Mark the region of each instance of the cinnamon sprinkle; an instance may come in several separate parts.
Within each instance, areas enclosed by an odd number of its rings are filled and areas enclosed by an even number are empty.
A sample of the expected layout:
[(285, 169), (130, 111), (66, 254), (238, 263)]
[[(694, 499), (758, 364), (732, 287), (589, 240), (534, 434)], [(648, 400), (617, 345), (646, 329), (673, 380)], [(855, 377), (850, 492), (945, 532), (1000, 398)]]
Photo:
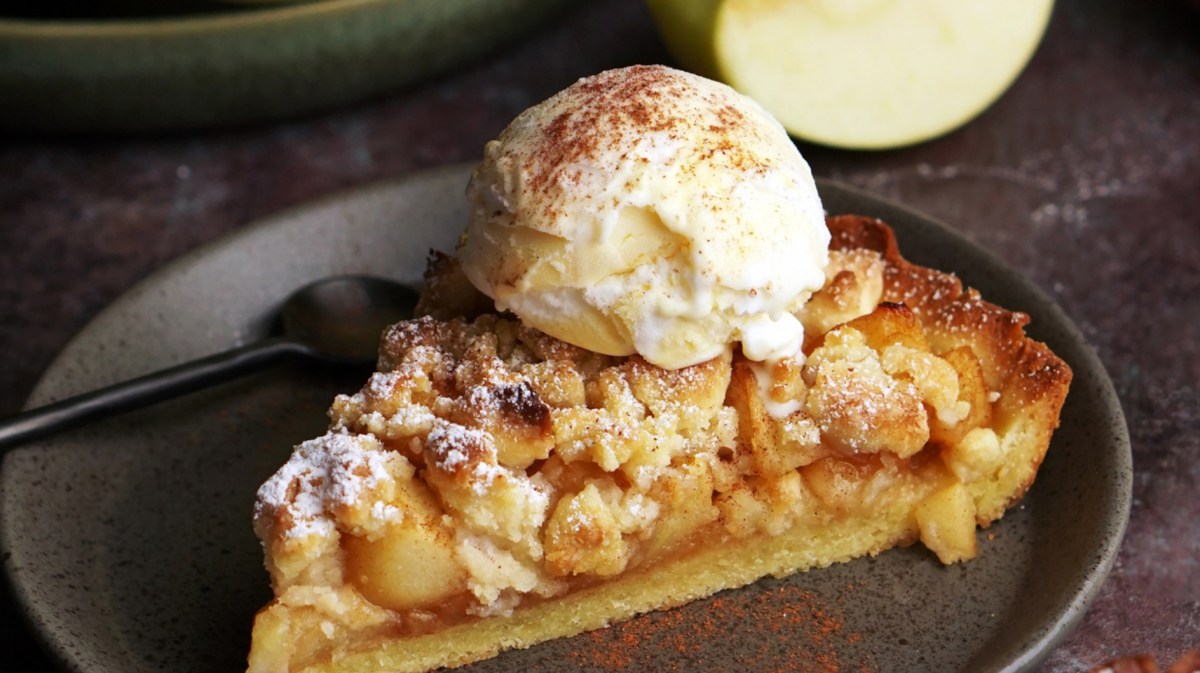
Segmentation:
[(722, 594), (675, 609), (644, 614), (611, 627), (586, 634), (572, 654), (575, 666), (589, 670), (612, 671), (634, 670), (687, 671), (710, 668), (723, 658), (748, 671), (808, 673), (868, 673), (874, 669), (866, 661), (852, 660), (841, 650), (862, 640), (861, 634), (847, 630), (841, 610), (815, 593), (786, 583), (767, 589)]
[(661, 133), (674, 140), (694, 140), (694, 127), (703, 123), (709, 131), (703, 137), (709, 146), (697, 149), (708, 159), (720, 154), (732, 167), (749, 171), (759, 163), (760, 159), (727, 139), (737, 129), (746, 129), (745, 113), (732, 104), (720, 104), (711, 93), (702, 94), (714, 103), (703, 121), (685, 116), (678, 105), (665, 104), (672, 99), (687, 100), (697, 95), (690, 84), (669, 68), (656, 65), (641, 65), (607, 71), (580, 80), (555, 98), (569, 96), (572, 104), (561, 106), (561, 111), (542, 127), (538, 149), (525, 159), (521, 170), (528, 178), (530, 191), (548, 193), (558, 181), (577, 179), (572, 173), (580, 163), (618, 148), (632, 146), (631, 134)]

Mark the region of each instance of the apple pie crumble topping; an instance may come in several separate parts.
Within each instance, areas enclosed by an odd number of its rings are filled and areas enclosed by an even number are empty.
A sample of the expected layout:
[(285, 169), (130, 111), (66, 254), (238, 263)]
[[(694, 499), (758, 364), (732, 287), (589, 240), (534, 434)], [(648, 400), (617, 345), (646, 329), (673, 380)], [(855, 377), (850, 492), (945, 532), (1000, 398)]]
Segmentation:
[[(754, 363), (732, 348), (711, 360), (675, 371), (654, 367), (638, 356), (605, 356), (578, 348), (486, 309), (459, 275), (454, 258), (434, 254), (422, 306), (428, 315), (392, 326), (383, 337), (378, 371), (360, 391), (334, 400), (328, 434), (297, 446), (289, 462), (260, 489), (255, 518), (277, 598), (258, 617), (251, 669), (288, 670), (366, 650), (381, 639), (414, 637), (535, 606), (622, 577), (637, 577), (712, 547), (794, 534), (819, 539), (823, 531), (838, 531), (857, 546), (759, 572), (789, 572), (920, 540), (947, 564), (976, 554), (975, 526), (991, 524), (1030, 485), (1056, 422), (1071, 371), (1043, 345), (1023, 337), (1024, 316), (988, 304), (948, 274), (910, 265), (899, 256), (890, 229), (873, 219), (840, 216), (828, 222), (835, 239), (824, 284), (798, 316), (805, 327), (804, 357)], [(895, 531), (885, 538), (859, 542), (857, 524)]]

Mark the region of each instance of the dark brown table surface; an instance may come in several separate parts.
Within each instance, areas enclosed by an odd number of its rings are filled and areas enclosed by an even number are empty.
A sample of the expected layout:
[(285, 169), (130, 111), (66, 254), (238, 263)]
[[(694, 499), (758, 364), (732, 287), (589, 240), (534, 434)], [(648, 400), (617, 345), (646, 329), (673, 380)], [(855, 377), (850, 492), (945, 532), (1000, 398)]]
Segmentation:
[[(1200, 16), (1183, 1), (1060, 0), (1044, 43), (1017, 84), (983, 116), (948, 136), (910, 148), (868, 154), (800, 145), (817, 175), (841, 180), (903, 202), (956, 227), (1030, 276), (1065, 309), (1100, 355), (1121, 398), (1133, 442), (1135, 475), (1132, 519), (1115, 568), (1080, 626), (1043, 664), (1041, 671), (1080, 672), (1117, 655), (1148, 652), (1166, 663), (1200, 644)], [(578, 78), (613, 66), (670, 61), (640, 0), (586, 3), (516, 44), (442, 77), (366, 103), (286, 123), (145, 138), (0, 138), (0, 414), (16, 413), (55, 353), (98, 312), (148, 273), (192, 249), (275, 211), (345, 188), (451, 162), (472, 160), (515, 114)], [(1, 669), (53, 670), (7, 596), (0, 605)]]

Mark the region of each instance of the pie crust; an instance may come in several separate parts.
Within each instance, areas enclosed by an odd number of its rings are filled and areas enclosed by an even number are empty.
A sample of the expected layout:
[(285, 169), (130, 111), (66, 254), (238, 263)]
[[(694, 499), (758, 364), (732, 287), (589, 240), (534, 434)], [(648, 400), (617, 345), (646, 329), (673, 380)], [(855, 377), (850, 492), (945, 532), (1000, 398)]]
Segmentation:
[(297, 446), (290, 460), (260, 490), (254, 518), (276, 597), (255, 618), (250, 671), (421, 671), (477, 661), (503, 651), (595, 629), (646, 611), (669, 608), (762, 578), (817, 568), (921, 541), (945, 564), (976, 556), (976, 526), (988, 526), (1028, 490), (1044, 457), (1071, 379), (1071, 369), (1043, 344), (1024, 336), (1028, 316), (989, 304), (951, 274), (910, 264), (901, 257), (889, 226), (861, 216), (836, 216), (828, 220), (833, 239), (826, 283), (800, 315), (806, 329), (805, 362), (752, 363), (734, 349), (708, 362), (669, 372), (635, 357), (611, 357), (589, 352), (526, 327), (510, 315), (497, 315), (446, 255), (433, 254), (418, 318), (391, 327), (383, 337), (378, 370), (360, 392), (335, 399), (328, 434)]

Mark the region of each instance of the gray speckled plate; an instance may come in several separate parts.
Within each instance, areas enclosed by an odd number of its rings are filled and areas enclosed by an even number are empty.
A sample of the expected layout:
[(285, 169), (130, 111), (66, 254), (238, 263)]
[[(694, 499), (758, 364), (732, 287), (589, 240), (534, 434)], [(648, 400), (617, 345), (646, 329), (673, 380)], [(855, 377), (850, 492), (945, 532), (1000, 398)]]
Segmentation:
[[(834, 184), (820, 184), (828, 210), (878, 215), (893, 224), (908, 258), (957, 272), (992, 300), (1033, 314), (1032, 335), (1049, 342), (1077, 374), (1061, 423), (1036, 484), (1020, 506), (980, 536), (980, 558), (946, 568), (919, 545), (782, 580), (768, 580), (666, 613), (647, 615), (605, 630), (506, 654), (473, 667), (474, 671), (641, 670), (840, 670), (1013, 672), (1030, 670), (1078, 620), (1112, 565), (1131, 503), (1131, 459), (1124, 421), (1108, 377), (1069, 319), (1026, 280), (953, 232), (919, 215)], [(278, 369), (25, 447), (7, 456), (0, 477), (0, 522), (6, 571), (31, 622), (64, 667), (87, 672), (229, 671), (243, 668), (252, 615), (271, 595), (249, 519), (255, 490), (285, 459), (294, 443), (320, 433), (332, 394), (357, 389), (363, 374)], [(343, 272), (365, 272), (417, 283), (428, 247), (451, 245), (465, 221), (465, 167), (455, 166), (357, 190), (279, 215), (178, 261), (137, 286), (89, 325), (50, 367), (29, 401), (36, 405), (240, 343), (262, 333), (281, 296), (310, 279)]]
[(0, 127), (58, 132), (124, 132), (169, 130), (279, 119), (356, 101), (450, 68), (516, 37), (567, 3), (562, 0), (333, 0), (236, 8), (190, 0), (184, 3), (190, 13), (139, 18), (61, 20), (0, 17)]

